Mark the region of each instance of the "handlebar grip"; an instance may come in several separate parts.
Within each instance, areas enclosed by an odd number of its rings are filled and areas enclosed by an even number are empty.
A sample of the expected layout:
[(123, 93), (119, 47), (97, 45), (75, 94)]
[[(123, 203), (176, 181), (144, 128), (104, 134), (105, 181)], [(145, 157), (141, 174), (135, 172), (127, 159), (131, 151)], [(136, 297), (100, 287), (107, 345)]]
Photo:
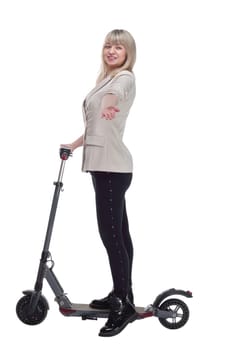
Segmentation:
[(63, 160), (67, 160), (69, 157), (70, 155), (71, 157), (72, 153), (71, 149), (65, 148), (60, 148), (60, 158)]

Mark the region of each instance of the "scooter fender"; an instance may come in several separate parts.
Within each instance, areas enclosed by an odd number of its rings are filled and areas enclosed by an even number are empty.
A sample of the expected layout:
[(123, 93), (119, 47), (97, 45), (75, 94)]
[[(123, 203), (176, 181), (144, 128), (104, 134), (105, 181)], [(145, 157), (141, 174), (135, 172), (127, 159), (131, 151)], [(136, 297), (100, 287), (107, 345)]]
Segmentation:
[(181, 290), (179, 289), (172, 288), (163, 292), (157, 296), (153, 304), (152, 304), (154, 308), (158, 308), (165, 299), (173, 295), (180, 295), (188, 298), (192, 298), (192, 292), (188, 291)]

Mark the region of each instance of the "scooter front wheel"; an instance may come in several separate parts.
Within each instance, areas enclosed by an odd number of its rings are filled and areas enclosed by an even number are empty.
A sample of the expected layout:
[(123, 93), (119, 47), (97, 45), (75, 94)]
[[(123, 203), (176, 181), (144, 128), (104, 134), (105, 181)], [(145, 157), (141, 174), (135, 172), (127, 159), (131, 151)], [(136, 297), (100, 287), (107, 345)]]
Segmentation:
[(177, 329), (183, 327), (187, 322), (189, 318), (189, 310), (187, 306), (182, 300), (176, 299), (169, 299), (165, 301), (159, 306), (160, 310), (172, 312), (173, 316), (169, 318), (159, 318), (160, 323), (165, 327), (169, 329)]
[(40, 323), (46, 318), (48, 309), (48, 304), (46, 299), (41, 295), (38, 301), (38, 303), (34, 311), (32, 313), (30, 309), (31, 295), (29, 294), (24, 296), (18, 301), (18, 302), (16, 306), (16, 313), (19, 319), (24, 323), (28, 325), (36, 325)]

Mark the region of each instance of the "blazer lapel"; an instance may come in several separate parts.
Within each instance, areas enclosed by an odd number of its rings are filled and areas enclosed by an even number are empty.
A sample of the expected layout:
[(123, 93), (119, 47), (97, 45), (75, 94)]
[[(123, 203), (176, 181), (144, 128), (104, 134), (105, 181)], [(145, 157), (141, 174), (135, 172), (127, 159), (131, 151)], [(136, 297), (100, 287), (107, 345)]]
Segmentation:
[[(113, 78), (114, 80), (114, 77), (113, 77), (108, 77), (104, 79), (93, 88), (86, 97), (84, 101), (84, 108), (85, 106), (85, 105), (88, 101), (89, 98), (104, 86), (109, 83)], [(128, 72), (129, 71), (124, 70), (124, 71), (119, 72), (115, 77), (117, 77), (121, 75), (129, 74), (133, 74)]]
[(108, 77), (104, 79), (93, 88), (86, 97), (85, 101), (86, 100), (87, 102), (89, 98), (104, 86), (109, 82), (110, 82), (111, 79), (112, 81), (112, 77)]
[(88, 101), (90, 98), (92, 96), (99, 90), (109, 82), (112, 80), (112, 77), (108, 77), (104, 79), (99, 83), (89, 92), (84, 101), (82, 107), (83, 115), (84, 119), (84, 123), (86, 120), (86, 108), (85, 108), (88, 103)]

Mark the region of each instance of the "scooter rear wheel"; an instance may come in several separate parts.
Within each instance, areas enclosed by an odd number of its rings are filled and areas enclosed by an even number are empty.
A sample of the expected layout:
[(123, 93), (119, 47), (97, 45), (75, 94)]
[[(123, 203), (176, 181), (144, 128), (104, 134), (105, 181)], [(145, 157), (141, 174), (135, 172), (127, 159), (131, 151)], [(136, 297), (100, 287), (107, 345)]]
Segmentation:
[(160, 323), (165, 327), (169, 329), (178, 329), (184, 326), (187, 322), (189, 318), (189, 310), (187, 306), (182, 300), (176, 299), (169, 299), (163, 302), (159, 307), (160, 310), (166, 311), (173, 312), (173, 317), (169, 318), (159, 318)]
[(30, 311), (30, 307), (31, 295), (29, 294), (24, 296), (18, 301), (18, 302), (16, 306), (16, 313), (19, 319), (24, 323), (28, 325), (36, 325), (40, 323), (46, 318), (48, 309), (48, 304), (45, 298), (41, 295), (39, 299), (38, 303), (33, 313)]

